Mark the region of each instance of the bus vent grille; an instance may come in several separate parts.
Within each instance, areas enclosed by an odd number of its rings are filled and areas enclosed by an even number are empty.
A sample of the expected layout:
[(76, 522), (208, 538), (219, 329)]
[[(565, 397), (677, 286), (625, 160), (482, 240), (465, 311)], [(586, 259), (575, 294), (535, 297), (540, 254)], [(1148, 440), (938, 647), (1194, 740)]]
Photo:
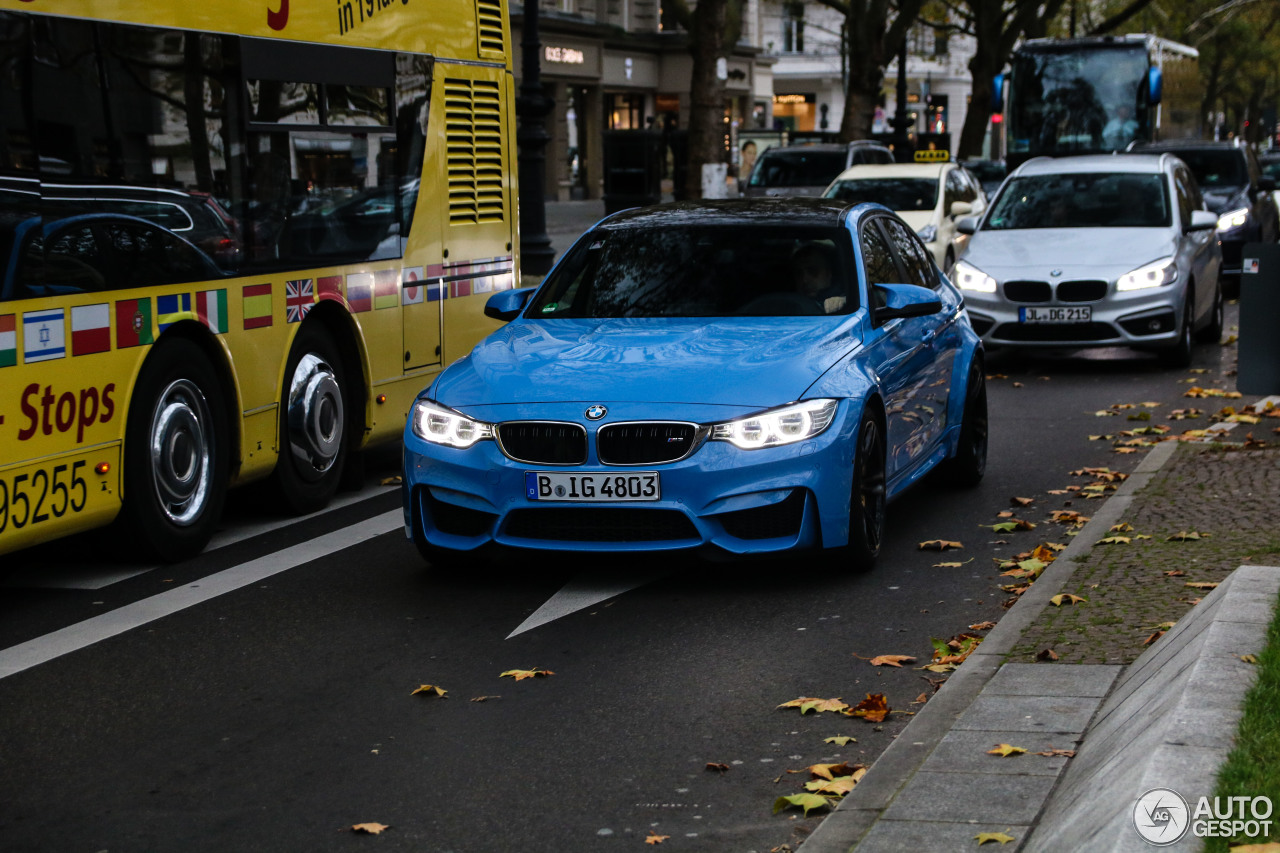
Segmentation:
[(505, 49), (501, 0), (477, 0), (477, 27), (478, 55), (487, 58), (505, 57)]
[(445, 101), (450, 224), (501, 222), (505, 220), (505, 189), (503, 159), (502, 93), (499, 82), (477, 80), (445, 79)]

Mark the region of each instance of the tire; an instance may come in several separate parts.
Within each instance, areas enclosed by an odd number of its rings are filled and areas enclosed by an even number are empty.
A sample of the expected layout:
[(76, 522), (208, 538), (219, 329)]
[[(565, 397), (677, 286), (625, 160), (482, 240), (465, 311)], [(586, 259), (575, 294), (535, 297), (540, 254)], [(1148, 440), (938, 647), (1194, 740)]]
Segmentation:
[(870, 411), (865, 411), (862, 417), (857, 436), (849, 517), (849, 535), (844, 555), (856, 570), (867, 570), (873, 566), (880, 551), (884, 535), (887, 491), (885, 430), (882, 419)]
[(1188, 293), (1184, 299), (1182, 321), (1179, 329), (1180, 333), (1177, 341), (1172, 345), (1159, 351), (1159, 359), (1164, 366), (1174, 368), (1183, 368), (1191, 365), (1193, 338), (1193, 325), (1192, 294)]
[(975, 359), (969, 370), (960, 434), (955, 456), (948, 460), (945, 467), (947, 478), (955, 485), (969, 487), (977, 486), (984, 476), (987, 459), (989, 429), (987, 396), (983, 365)]
[(295, 340), (286, 365), (280, 406), (279, 429), (280, 454), (274, 473), (275, 484), (286, 507), (297, 515), (320, 510), (328, 504), (339, 486), (350, 443), (347, 409), (349, 398), (344, 367), (335, 345), (321, 325), (315, 323), (303, 326)]
[(944, 260), (943, 272), (949, 280), (951, 278), (956, 262), (954, 255), (949, 249)]
[(120, 544), (132, 553), (141, 552), (147, 556), (168, 563), (194, 556), (206, 546), (219, 521), (226, 494), (229, 474), (229, 431), (223, 391), (208, 357), (196, 344), (184, 339), (174, 339), (156, 347), (145, 362), (130, 402), (124, 445), (123, 478), (124, 503), (119, 522)]
[(1210, 321), (1208, 325), (1196, 333), (1196, 340), (1201, 343), (1218, 343), (1221, 339), (1224, 328), (1225, 302), (1221, 281), (1215, 289), (1214, 303), (1212, 308)]

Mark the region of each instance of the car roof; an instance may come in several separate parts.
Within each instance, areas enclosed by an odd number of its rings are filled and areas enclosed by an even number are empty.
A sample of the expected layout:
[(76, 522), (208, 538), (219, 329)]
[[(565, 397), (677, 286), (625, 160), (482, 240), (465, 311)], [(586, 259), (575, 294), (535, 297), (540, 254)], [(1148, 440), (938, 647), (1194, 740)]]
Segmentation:
[(648, 227), (667, 228), (697, 225), (715, 225), (754, 224), (774, 226), (797, 226), (838, 227), (843, 221), (847, 212), (855, 206), (847, 201), (805, 197), (782, 197), (774, 198), (757, 197), (721, 200), (683, 201), (626, 210), (607, 217), (597, 227), (608, 229), (626, 227)]
[(840, 174), (835, 180), (847, 180), (904, 177), (937, 179), (946, 171), (957, 164), (945, 163), (864, 164), (851, 167)]
[(1148, 173), (1160, 173), (1165, 170), (1166, 162), (1164, 156), (1157, 154), (1117, 154), (1084, 155), (1057, 158), (1041, 157), (1031, 159), (1022, 164), (1013, 174), (1020, 176), (1050, 174), (1113, 172)]

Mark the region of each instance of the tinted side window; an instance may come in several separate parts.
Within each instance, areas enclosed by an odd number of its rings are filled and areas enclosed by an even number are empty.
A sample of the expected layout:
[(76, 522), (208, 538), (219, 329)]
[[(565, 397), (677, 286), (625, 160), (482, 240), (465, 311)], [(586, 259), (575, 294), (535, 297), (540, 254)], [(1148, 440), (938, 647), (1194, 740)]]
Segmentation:
[(1191, 182), (1185, 169), (1179, 168), (1174, 170), (1174, 181), (1176, 197), (1176, 206), (1181, 224), (1184, 229), (1190, 226), (1192, 210), (1196, 209), (1191, 200)]
[(895, 283), (901, 276), (888, 243), (876, 225), (877, 219), (872, 219), (863, 226), (860, 236), (863, 258), (869, 290), (878, 284)]
[(882, 223), (894, 248), (902, 261), (907, 277), (906, 283), (932, 288), (937, 286), (932, 263), (914, 235), (898, 221), (885, 218)]

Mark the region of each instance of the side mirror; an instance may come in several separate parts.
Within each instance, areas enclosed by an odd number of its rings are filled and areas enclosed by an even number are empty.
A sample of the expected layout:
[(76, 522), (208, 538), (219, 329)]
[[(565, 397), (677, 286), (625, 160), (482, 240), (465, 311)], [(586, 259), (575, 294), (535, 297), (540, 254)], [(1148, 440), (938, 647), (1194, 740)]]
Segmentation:
[(973, 204), (965, 201), (953, 201), (950, 207), (950, 214), (953, 218), (966, 216), (973, 212)]
[(956, 221), (956, 229), (958, 233), (966, 235), (971, 235), (975, 233), (977, 229), (979, 218), (975, 216), (966, 216)]
[(501, 291), (489, 296), (484, 309), (485, 316), (505, 322), (513, 320), (521, 313), (536, 288), (530, 287), (520, 289)]
[(874, 285), (876, 308), (875, 317), (878, 323), (893, 319), (926, 316), (939, 312), (942, 305), (937, 294), (931, 289), (916, 285), (895, 283), (891, 284)]
[(1191, 214), (1190, 224), (1187, 231), (1200, 231), (1213, 229), (1217, 227), (1218, 219), (1217, 215), (1209, 211), (1203, 210), (1194, 210)]

